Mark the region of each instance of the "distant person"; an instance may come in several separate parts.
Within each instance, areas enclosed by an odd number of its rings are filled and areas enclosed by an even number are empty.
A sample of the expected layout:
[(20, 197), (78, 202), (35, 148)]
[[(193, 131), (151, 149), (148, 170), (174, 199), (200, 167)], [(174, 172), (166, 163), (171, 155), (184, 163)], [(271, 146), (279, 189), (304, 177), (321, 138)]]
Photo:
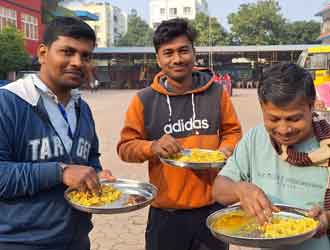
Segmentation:
[(206, 169), (202, 171), (195, 171), (191, 169), (171, 167), (160, 162), (159, 157), (167, 157), (175, 155), (184, 148), (202, 148), (222, 151), (228, 158), (242, 135), (241, 127), (227, 92), (223, 90), (222, 86), (214, 82), (211, 70), (194, 70), (195, 58), (194, 42), (196, 37), (195, 33), (184, 19), (175, 19), (162, 22), (156, 30), (153, 38), (158, 64), (161, 69), (160, 73), (156, 75), (151, 86), (144, 89), (134, 96), (126, 114), (126, 119), (117, 148), (118, 153), (123, 161), (141, 163), (148, 160), (150, 181), (159, 189), (159, 193), (149, 210), (148, 223), (146, 231), (146, 250), (221, 250), (228, 249), (228, 245), (214, 238), (209, 231), (205, 224), (206, 218), (210, 213), (224, 207), (219, 204), (215, 204), (212, 195), (212, 185), (218, 171), (214, 169)]
[(88, 71), (96, 39), (94, 31), (83, 21), (70, 17), (60, 17), (53, 20), (48, 26), (45, 31), (42, 44), (38, 48), (39, 61), (41, 66), (39, 75), (31, 75), (12, 83), (0, 89), (0, 211), (0, 249), (7, 250), (90, 250), (90, 241), (88, 235), (92, 228), (91, 216), (72, 208), (64, 198), (64, 192), (68, 187), (96, 193), (100, 191), (99, 177), (113, 179), (110, 172), (106, 170), (102, 171), (99, 159), (99, 146), (91, 110), (87, 104), (81, 98), (77, 88), (88, 81)]
[(258, 87), (258, 95), (263, 115), (264, 122), (248, 132), (240, 142), (215, 181), (213, 193), (216, 200), (222, 204), (229, 205), (239, 202), (242, 208), (251, 216), (255, 216), (260, 224), (267, 222), (271, 219), (273, 212), (280, 211), (273, 203), (285, 204), (309, 210), (309, 215), (320, 220), (318, 231), (320, 238), (314, 238), (297, 245), (283, 246), (269, 249), (288, 250), (330, 250), (329, 238), (324, 233), (329, 230), (330, 212), (330, 176), (329, 172), (330, 148), (330, 126), (326, 121), (318, 119), (313, 112), (314, 103), (316, 95), (313, 80), (307, 71), (294, 64), (276, 64), (266, 71)]

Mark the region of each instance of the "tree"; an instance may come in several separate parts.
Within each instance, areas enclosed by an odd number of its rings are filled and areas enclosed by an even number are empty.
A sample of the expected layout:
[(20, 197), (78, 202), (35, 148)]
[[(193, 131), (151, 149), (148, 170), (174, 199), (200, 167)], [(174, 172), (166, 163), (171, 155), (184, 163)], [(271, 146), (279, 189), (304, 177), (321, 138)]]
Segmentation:
[(17, 71), (23, 69), (28, 65), (29, 61), (29, 57), (24, 48), (24, 43), (23, 34), (12, 27), (8, 27), (3, 29), (0, 33), (0, 78), (5, 78), (7, 73), (11, 71)]
[(284, 32), (285, 26), (285, 20), (280, 13), (280, 6), (276, 0), (261, 0), (256, 3), (242, 4), (239, 9), (237, 13), (231, 13), (228, 17), (228, 22), (231, 26), (231, 30), (233, 39), (238, 42), (242, 45), (264, 45), (281, 44), (282, 40), (280, 35)]
[(149, 27), (147, 23), (138, 16), (137, 11), (133, 9), (129, 15), (128, 18), (128, 26), (127, 33), (120, 38), (116, 43), (116, 46), (151, 46), (152, 44), (152, 40), (153, 30)]
[(286, 23), (285, 28), (285, 32), (282, 39), (284, 44), (311, 44), (315, 43), (315, 42), (318, 37), (320, 33), (320, 23), (319, 23), (315, 21), (297, 21), (295, 22), (290, 22)]
[(215, 17), (210, 17), (207, 15), (203, 13), (198, 13), (193, 21), (191, 21), (191, 25), (194, 27), (198, 34), (197, 40), (196, 41), (196, 45), (199, 46), (211, 46), (222, 45), (226, 44), (227, 33)]
[(59, 5), (60, 2), (66, 3), (75, 2), (72, 0), (42, 0), (42, 21), (45, 25), (46, 24), (50, 22), (57, 16), (75, 16), (74, 12), (64, 7)]

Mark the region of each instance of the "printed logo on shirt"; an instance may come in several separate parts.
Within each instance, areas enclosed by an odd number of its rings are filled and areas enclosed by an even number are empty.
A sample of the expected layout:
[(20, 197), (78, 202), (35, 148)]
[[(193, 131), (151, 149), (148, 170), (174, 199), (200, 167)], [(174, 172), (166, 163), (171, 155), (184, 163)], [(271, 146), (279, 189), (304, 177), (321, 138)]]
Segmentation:
[(32, 153), (31, 157), (33, 161), (50, 159), (54, 157), (59, 157), (64, 155), (65, 151), (62, 143), (59, 137), (58, 136), (55, 136), (51, 137), (44, 137), (40, 139), (36, 139), (32, 140), (29, 141), (29, 146), (31, 146), (31, 153)]
[(187, 121), (184, 121), (184, 119), (180, 119), (174, 123), (169, 123), (165, 125), (163, 129), (166, 134), (178, 133), (183, 132), (187, 132), (195, 130), (206, 130), (210, 128), (209, 121), (206, 119), (199, 119), (193, 120), (193, 118), (191, 118)]
[[(29, 145), (31, 148), (31, 157), (32, 161), (45, 160), (47, 160), (53, 158), (57, 158), (65, 155), (65, 150), (61, 140), (58, 136), (54, 136), (50, 137), (44, 137), (40, 139), (36, 139), (32, 140), (29, 141)], [(88, 160), (91, 148), (91, 143), (85, 139), (80, 137), (78, 141), (78, 147), (77, 145), (76, 155), (81, 158), (85, 160)]]
[(91, 143), (86, 140), (85, 139), (80, 137), (78, 141), (78, 145), (76, 153), (77, 156), (83, 158), (84, 160), (88, 160), (90, 152), (91, 147)]

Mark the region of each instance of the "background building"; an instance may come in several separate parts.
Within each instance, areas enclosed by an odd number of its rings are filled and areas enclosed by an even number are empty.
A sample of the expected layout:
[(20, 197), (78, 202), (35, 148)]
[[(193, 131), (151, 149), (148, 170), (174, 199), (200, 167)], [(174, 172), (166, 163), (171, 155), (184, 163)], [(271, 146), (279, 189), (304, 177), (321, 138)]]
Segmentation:
[(65, 5), (65, 7), (75, 11), (87, 11), (99, 17), (97, 21), (85, 21), (95, 30), (97, 37), (97, 47), (110, 47), (114, 46), (116, 41), (123, 35), (127, 32), (127, 14), (117, 7), (110, 4), (110, 3), (103, 1), (93, 1), (93, 2)]
[(149, 24), (151, 28), (156, 28), (162, 21), (178, 17), (190, 19), (194, 19), (199, 11), (200, 12), (208, 13), (208, 5), (206, 0), (149, 0)]
[(330, 44), (330, 1), (326, 1), (321, 11), (316, 14), (316, 16), (321, 16), (322, 18), (321, 29), (321, 33), (318, 39), (318, 41), (322, 41), (321, 42), (326, 44)]
[(0, 32), (5, 26), (11, 25), (22, 31), (24, 34), (25, 41), (25, 45), (27, 52), (32, 56), (36, 56), (36, 51), (41, 37), (43, 26), (42, 28), (41, 11), (41, 0), (28, 1), (26, 0), (0, 0)]

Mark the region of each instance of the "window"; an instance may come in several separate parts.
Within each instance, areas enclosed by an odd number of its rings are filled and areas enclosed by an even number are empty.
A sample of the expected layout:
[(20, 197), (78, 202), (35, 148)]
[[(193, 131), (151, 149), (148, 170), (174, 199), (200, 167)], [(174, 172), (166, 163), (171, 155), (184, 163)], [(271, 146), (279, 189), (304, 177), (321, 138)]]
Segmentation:
[(183, 14), (187, 16), (187, 15), (191, 15), (192, 9), (191, 7), (184, 7), (183, 10)]
[(161, 16), (165, 16), (165, 8), (160, 8), (160, 14)]
[(170, 16), (175, 17), (177, 14), (177, 8), (170, 8), (169, 11)]
[(26, 14), (22, 14), (22, 20), (23, 32), (25, 36), (26, 39), (34, 40), (38, 40), (38, 22), (37, 17)]
[(6, 8), (0, 6), (0, 30), (1, 30), (7, 26), (10, 26), (17, 27), (17, 15), (15, 10), (13, 10)]

